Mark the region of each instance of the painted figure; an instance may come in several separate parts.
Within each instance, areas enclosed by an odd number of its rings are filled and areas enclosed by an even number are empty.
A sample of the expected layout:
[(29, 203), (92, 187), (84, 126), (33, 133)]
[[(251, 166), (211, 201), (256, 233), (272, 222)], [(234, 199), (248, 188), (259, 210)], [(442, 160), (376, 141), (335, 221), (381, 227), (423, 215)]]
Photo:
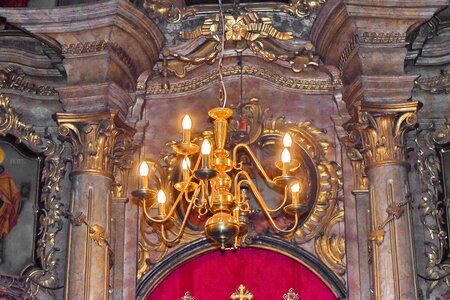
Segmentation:
[(4, 262), (3, 247), (5, 238), (14, 226), (16, 225), (19, 213), (20, 198), (20, 194), (19, 190), (16, 185), (13, 178), (1, 164), (4, 159), (4, 152), (0, 147), (0, 263)]

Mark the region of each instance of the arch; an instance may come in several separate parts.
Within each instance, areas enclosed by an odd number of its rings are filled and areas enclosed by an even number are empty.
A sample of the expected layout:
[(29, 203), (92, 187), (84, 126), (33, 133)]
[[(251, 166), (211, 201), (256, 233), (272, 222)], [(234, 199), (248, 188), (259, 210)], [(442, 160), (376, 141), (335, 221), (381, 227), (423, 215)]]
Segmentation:
[[(284, 240), (281, 240), (272, 236), (262, 236), (252, 240), (252, 243), (247, 247), (269, 250), (286, 256), (302, 264), (322, 280), (337, 298), (345, 298), (347, 294), (346, 288), (342, 281), (323, 263), (311, 254), (305, 250)], [(166, 258), (154, 266), (149, 273), (143, 276), (143, 277), (138, 285), (136, 294), (138, 299), (147, 299), (149, 295), (156, 287), (160, 283), (180, 266), (197, 257), (218, 250), (210, 244), (206, 238), (202, 238), (185, 245), (169, 254)]]

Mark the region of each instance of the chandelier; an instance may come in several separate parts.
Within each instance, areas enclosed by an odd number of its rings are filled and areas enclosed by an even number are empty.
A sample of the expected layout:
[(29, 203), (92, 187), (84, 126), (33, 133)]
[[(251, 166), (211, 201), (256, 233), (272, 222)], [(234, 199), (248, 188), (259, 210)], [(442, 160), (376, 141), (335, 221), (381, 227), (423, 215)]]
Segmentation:
[[(305, 212), (307, 205), (306, 194), (300, 192), (304, 178), (291, 175), (300, 167), (299, 161), (291, 158), (293, 150), (291, 137), (290, 133), (285, 133), (282, 139), (283, 149), (279, 158), (273, 164), (279, 171), (278, 177), (270, 178), (255, 154), (247, 143), (238, 143), (229, 151), (226, 146), (228, 119), (234, 114), (231, 108), (218, 107), (210, 110), (208, 114), (214, 121), (213, 139), (205, 138), (201, 141), (201, 146), (191, 141), (191, 133), (192, 123), (189, 115), (185, 115), (182, 122), (182, 140), (172, 146), (179, 159), (181, 175), (180, 180), (172, 186), (177, 191), (175, 201), (167, 201), (167, 191), (149, 188), (149, 166), (144, 160), (140, 166), (140, 187), (131, 194), (143, 202), (143, 209), (145, 217), (151, 222), (160, 225), (161, 236), (166, 243), (173, 243), (181, 237), (192, 211), (196, 211), (199, 216), (210, 215), (204, 226), (205, 235), (224, 250), (227, 246), (238, 247), (237, 238), (240, 234), (247, 232), (248, 217), (252, 210), (250, 199), (253, 198), (270, 223), (276, 233), (286, 235), (295, 231), (298, 226), (300, 216)], [(269, 208), (251, 175), (243, 168), (244, 162), (237, 159), (243, 151), (251, 158), (251, 162), (257, 169), (263, 180), (268, 184), (279, 188), (284, 191), (283, 201), (276, 208)], [(168, 239), (166, 232), (166, 225), (173, 221), (177, 208), (184, 200), (187, 206), (179, 232), (174, 238)], [(280, 212), (292, 217), (293, 223), (283, 228), (279, 227), (271, 215)], [(191, 162), (194, 158), (195, 162), (191, 168)], [(173, 202), (169, 207), (168, 202)]]
[[(177, 158), (180, 174), (171, 187), (176, 193), (161, 189), (157, 190), (149, 187), (149, 166), (145, 160), (140, 165), (140, 177), (139, 188), (131, 193), (141, 201), (145, 218), (151, 223), (158, 225), (163, 241), (167, 244), (171, 244), (179, 240), (182, 236), (192, 212), (196, 212), (199, 218), (205, 216), (204, 232), (208, 238), (223, 249), (230, 247), (235, 248), (239, 247), (239, 237), (246, 233), (249, 222), (249, 215), (255, 211), (255, 204), (262, 211), (276, 234), (289, 235), (298, 229), (300, 217), (307, 210), (308, 194), (305, 190), (307, 183), (303, 172), (294, 172), (300, 169), (300, 161), (292, 158), (294, 151), (292, 137), (288, 131), (278, 141), (283, 150), (272, 161), (278, 172), (277, 176), (270, 177), (248, 143), (241, 142), (227, 145), (227, 141), (232, 140), (228, 131), (229, 122), (234, 113), (232, 109), (226, 107), (226, 91), (222, 74), (222, 63), (225, 37), (222, 29), (222, 52), (218, 63), (221, 88), (220, 106), (209, 110), (208, 114), (215, 122), (212, 136), (203, 136), (194, 142), (192, 138), (192, 120), (186, 113), (182, 121), (182, 139), (172, 147)], [(243, 166), (250, 163), (239, 158), (243, 152), (257, 170), (260, 178), (270, 186), (281, 191), (284, 200), (272, 209), (258, 189), (255, 179)], [(168, 238), (167, 229), (174, 222), (175, 216), (182, 205), (185, 210), (178, 233)], [(292, 221), (286, 226), (278, 226), (272, 215), (283, 213)], [(222, 5), (219, 0), (221, 26), (225, 29)], [(245, 120), (241, 119), (241, 133), (245, 135)], [(167, 195), (175, 195), (172, 199), (168, 199)]]

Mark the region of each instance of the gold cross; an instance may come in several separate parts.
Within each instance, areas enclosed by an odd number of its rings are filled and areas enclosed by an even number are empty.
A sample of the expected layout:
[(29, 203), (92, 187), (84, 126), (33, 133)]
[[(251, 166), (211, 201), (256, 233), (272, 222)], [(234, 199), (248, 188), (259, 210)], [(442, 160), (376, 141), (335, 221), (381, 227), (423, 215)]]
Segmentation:
[(231, 295), (231, 299), (234, 300), (252, 300), (253, 298), (253, 294), (247, 290), (247, 289), (242, 283), (237, 290)]

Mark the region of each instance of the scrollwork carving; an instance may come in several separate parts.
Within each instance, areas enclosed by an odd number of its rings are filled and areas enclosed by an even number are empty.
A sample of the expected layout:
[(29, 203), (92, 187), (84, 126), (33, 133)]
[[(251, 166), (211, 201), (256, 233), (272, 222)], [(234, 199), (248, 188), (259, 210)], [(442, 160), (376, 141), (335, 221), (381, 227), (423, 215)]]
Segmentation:
[(310, 15), (313, 11), (318, 9), (328, 1), (326, 0), (292, 0), (289, 5), (279, 5), (278, 8), (282, 11), (298, 17), (300, 18), (304, 18)]
[(424, 275), (433, 280), (428, 281), (427, 296), (440, 284), (445, 283), (450, 287), (450, 265), (444, 261), (445, 252), (449, 251), (448, 246), (448, 234), (445, 222), (445, 204), (441, 197), (443, 192), (439, 177), (441, 170), (441, 166), (435, 148), (437, 144), (450, 142), (450, 130), (449, 125), (443, 125), (437, 126), (433, 123), (427, 128), (422, 128), (419, 130), (415, 141), (418, 148), (418, 154), (416, 167), (421, 176), (422, 183), (424, 187), (424, 191), (421, 196), (419, 208), (421, 213), (420, 220), (426, 231), (427, 235), (427, 240), (425, 244), (427, 248), (425, 255), (427, 259), (427, 264)]
[(11, 278), (2, 275), (0, 279), (0, 291), (12, 297), (24, 299), (34, 299), (40, 290), (50, 291), (61, 288), (61, 279), (57, 271), (59, 257), (56, 239), (63, 226), (63, 204), (60, 197), (60, 184), (65, 175), (66, 160), (63, 156), (64, 152), (64, 144), (58, 144), (47, 132), (42, 136), (36, 133), (31, 125), (22, 122), (20, 116), (10, 104), (10, 99), (0, 94), (0, 135), (11, 135), (15, 137), (18, 143), (22, 143), (33, 151), (44, 155), (44, 161), (41, 179), (41, 187), (40, 206), (37, 210), (39, 221), (39, 232), (36, 238), (36, 258), (39, 264), (31, 269), (23, 278)]

